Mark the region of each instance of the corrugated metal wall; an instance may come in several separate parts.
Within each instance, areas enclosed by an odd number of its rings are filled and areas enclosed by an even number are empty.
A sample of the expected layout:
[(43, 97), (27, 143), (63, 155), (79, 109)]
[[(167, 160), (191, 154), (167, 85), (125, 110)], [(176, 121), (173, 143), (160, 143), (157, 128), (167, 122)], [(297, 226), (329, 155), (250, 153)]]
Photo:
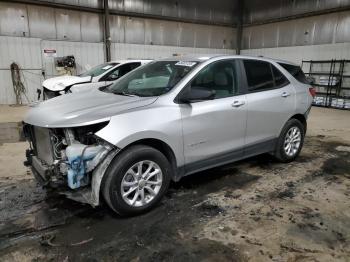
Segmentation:
[[(12, 62), (16, 62), (22, 70), (21, 76), (27, 91), (27, 97), (30, 102), (36, 101), (37, 97), (36, 89), (41, 87), (43, 79), (42, 70), (45, 70), (46, 76), (51, 77), (57, 74), (54, 68), (54, 58), (44, 56), (43, 49), (55, 49), (58, 56), (75, 55), (77, 66), (77, 73), (84, 71), (86, 66), (94, 66), (104, 61), (104, 51), (102, 43), (92, 43), (42, 40), (38, 38), (0, 36), (0, 77), (1, 81), (0, 92), (0, 104), (11, 104), (15, 103), (15, 97), (11, 77), (11, 73), (9, 69)], [(25, 96), (22, 101), (27, 101)]]
[[(160, 0), (109, 0), (109, 7), (111, 10), (124, 11), (134, 13), (138, 13), (173, 17), (177, 18), (181, 18), (206, 21), (217, 22), (234, 23), (236, 18), (234, 14), (237, 4), (237, 0), (222, 0), (218, 1), (206, 0), (166, 0), (168, 1)], [(98, 8), (102, 8), (102, 0), (45, 0), (48, 2), (62, 3), (71, 5)]]
[(350, 59), (350, 43), (338, 43), (336, 44), (330, 44), (307, 46), (300, 46), (286, 47), (272, 48), (252, 49), (242, 50), (242, 54), (244, 55), (261, 56), (279, 59), (290, 61), (300, 65), (303, 60), (318, 60), (341, 59)]
[[(285, 21), (245, 27), (243, 31), (242, 42), (243, 49), (242, 54), (259, 56), (258, 55), (291, 61), (300, 65), (302, 60), (339, 59), (350, 59), (350, 11), (339, 12), (290, 20)], [(256, 23), (275, 18), (279, 18), (327, 9), (336, 8), (350, 4), (350, 0), (344, 0), (326, 1), (322, 0), (314, 1), (296, 0), (292, 1), (282, 0), (271, 1), (271, 5), (266, 6), (266, 2), (254, 0), (248, 0), (246, 4), (245, 23)]]
[[(27, 96), (30, 101), (34, 101), (36, 96), (36, 88), (41, 85), (41, 68), (42, 68), (40, 47), (40, 39), (26, 38), (0, 36), (0, 86), (0, 104), (12, 104), (16, 102), (11, 78), (11, 72), (8, 70), (12, 62), (19, 63), (20, 67), (26, 69), (21, 76), (27, 90)], [(26, 101), (24, 97), (24, 101)]]
[[(30, 102), (35, 101), (37, 97), (36, 89), (41, 86), (42, 79), (41, 70), (45, 70), (46, 76), (50, 77), (57, 74), (52, 57), (46, 57), (43, 53), (43, 49), (55, 49), (58, 56), (74, 55), (77, 63), (77, 73), (84, 71), (87, 66), (91, 67), (104, 62), (103, 25), (102, 16), (98, 14), (55, 8), (6, 2), (0, 2), (0, 77), (1, 81), (0, 92), (0, 104), (10, 104), (15, 103), (15, 98), (12, 88), (11, 75), (9, 69), (11, 63), (16, 62), (24, 69), (22, 77), (27, 90), (27, 95)], [(175, 53), (234, 53), (236, 42), (236, 30), (230, 27), (214, 26), (208, 26), (186, 23), (111, 15), (110, 20), (112, 44), (112, 59), (139, 58), (157, 58), (171, 55)], [(162, 1), (140, 1), (119, 0), (109, 2), (111, 9), (132, 12), (137, 12), (191, 19), (231, 23), (235, 17), (233, 13), (234, 4), (228, 0), (223, 1), (220, 5), (207, 0), (204, 5), (196, 1), (171, 1), (170, 3)], [(96, 8), (102, 8), (100, 0), (53, 0), (52, 2)]]
[[(19, 4), (8, 2), (0, 2), (0, 69), (9, 68), (11, 62), (16, 61), (23, 69), (35, 69), (30, 71), (23, 71), (30, 101), (36, 99), (36, 90), (42, 79), (40, 70), (45, 69), (47, 76), (56, 74), (53, 64), (53, 59), (43, 56), (43, 48), (57, 49), (57, 56), (74, 55), (76, 59), (78, 72), (84, 71), (86, 66), (92, 66), (104, 62), (103, 27), (102, 15), (89, 12), (81, 12), (70, 10), (32, 5)], [(174, 54), (195, 53), (212, 53), (233, 54), (236, 47), (236, 29), (226, 26), (200, 25), (200, 24), (111, 15), (110, 20), (113, 59), (136, 58), (157, 58)], [(243, 54), (261, 55), (284, 59), (300, 63), (302, 59), (312, 59), (349, 58), (350, 26), (350, 11), (344, 11), (274, 23), (245, 27), (243, 31)], [(109, 0), (109, 5), (112, 11), (123, 11), (136, 14), (147, 14), (215, 23), (235, 24), (237, 19), (237, 0), (222, 0), (218, 1), (206, 0), (171, 0), (167, 1), (157, 0)], [(350, 0), (292, 0), (245, 0), (244, 24), (258, 23), (271, 19), (275, 19), (346, 6), (350, 5)], [(0, 103), (14, 103), (14, 98), (9, 70), (0, 70), (0, 78), (2, 82), (0, 89)], [(45, 0), (51, 2), (93, 8), (102, 8), (102, 0)]]
[(280, 18), (289, 17), (302, 14), (338, 8), (350, 5), (350, 0), (272, 0), (268, 1), (256, 0), (244, 0), (245, 9), (244, 18), (244, 24), (262, 22), (271, 19), (275, 19)]
[[(71, 41), (92, 42), (103, 42), (102, 16), (98, 14), (38, 6), (0, 2), (0, 35), (27, 37), (37, 37), (42, 39)], [(142, 44), (212, 48), (234, 49), (236, 45), (235, 36), (236, 30), (229, 27), (203, 25), (151, 19), (129, 17), (112, 15), (110, 16), (111, 38), (112, 42), (121, 43)], [(222, 10), (223, 6), (218, 7), (218, 11), (213, 11), (214, 5), (212, 4), (212, 8), (199, 9), (198, 4), (184, 14), (180, 4), (176, 4), (176, 1), (165, 4), (159, 1), (147, 1), (140, 7), (137, 3), (143, 3), (143, 1), (125, 1), (111, 1), (111, 8), (135, 12), (139, 9), (156, 14), (159, 11), (160, 15), (175, 16), (185, 16), (192, 19), (199, 18), (206, 21), (229, 22), (234, 18), (233, 13), (228, 15), (235, 5), (231, 5), (230, 9)], [(91, 0), (89, 5), (95, 6), (97, 2)], [(83, 1), (75, 1), (76, 4), (83, 4)], [(55, 1), (58, 2), (66, 2), (72, 4), (72, 1)], [(171, 7), (175, 7), (174, 12), (171, 11)]]
[(50, 39), (73, 41), (96, 42), (102, 42), (103, 38), (102, 27), (102, 19), (100, 15), (92, 13), (74, 11), (38, 6), (0, 2), (0, 35), (32, 37), (37, 37), (43, 39)]
[(350, 42), (350, 11), (344, 11), (346, 12), (341, 12), (298, 19), (275, 23), (271, 23), (263, 25), (253, 26), (244, 28), (243, 35), (243, 49), (252, 49), (278, 47), (291, 46), (317, 45), (335, 43)]
[(200, 48), (181, 47), (169, 46), (145, 45), (133, 44), (113, 43), (112, 46), (112, 59), (130, 59), (134, 58), (153, 59), (172, 56), (175, 54), (235, 54), (235, 50), (225, 49)]
[(236, 45), (236, 29), (227, 27), (213, 26), (174, 22), (149, 19), (124, 17), (120, 16), (112, 16), (110, 24), (111, 28), (111, 38), (112, 42), (119, 43), (144, 44), (149, 45), (158, 45), (173, 46), (192, 47), (209, 48), (234, 49)]
[[(99, 64), (104, 62), (104, 47), (103, 43), (74, 42), (60, 41), (53, 41), (43, 40), (41, 43), (41, 50), (48, 49), (53, 49), (57, 51), (57, 56), (63, 56), (74, 55), (76, 62), (76, 67), (77, 75), (85, 71), (86, 71), (87, 67), (91, 67)], [(58, 74), (55, 69), (53, 57), (46, 57), (42, 54), (43, 67), (48, 77)]]

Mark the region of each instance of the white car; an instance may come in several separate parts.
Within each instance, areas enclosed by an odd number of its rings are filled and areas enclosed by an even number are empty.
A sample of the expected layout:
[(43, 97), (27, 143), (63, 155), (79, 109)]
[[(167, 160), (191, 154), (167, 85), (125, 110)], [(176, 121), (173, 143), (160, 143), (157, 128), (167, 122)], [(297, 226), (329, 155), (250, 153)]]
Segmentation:
[(68, 75), (60, 76), (48, 79), (43, 82), (43, 88), (44, 100), (52, 98), (66, 93), (83, 91), (92, 88), (97, 88), (111, 84), (122, 76), (140, 66), (148, 63), (153, 60), (120, 60), (118, 61), (114, 61), (101, 64), (77, 76), (72, 76)]

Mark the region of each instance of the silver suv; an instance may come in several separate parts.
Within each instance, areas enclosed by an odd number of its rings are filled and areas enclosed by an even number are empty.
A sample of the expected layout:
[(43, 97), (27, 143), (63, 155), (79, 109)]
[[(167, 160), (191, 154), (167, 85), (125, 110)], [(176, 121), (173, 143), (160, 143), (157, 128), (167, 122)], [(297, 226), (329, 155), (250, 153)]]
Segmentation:
[(104, 199), (115, 212), (125, 215), (141, 213), (155, 206), (165, 193), (171, 180), (178, 181), (181, 177), (200, 171), (263, 153), (269, 153), (282, 162), (293, 161), (298, 155), (302, 147), (306, 128), (306, 121), (311, 105), (314, 90), (310, 85), (299, 67), (288, 62), (262, 58), (239, 56), (185, 56), (154, 61), (135, 70), (122, 77), (112, 86), (93, 91), (65, 95), (44, 102), (31, 109), (24, 121), (24, 132), (30, 144), (25, 164), (32, 167), (33, 173), (45, 186), (56, 188), (70, 198), (96, 206)]

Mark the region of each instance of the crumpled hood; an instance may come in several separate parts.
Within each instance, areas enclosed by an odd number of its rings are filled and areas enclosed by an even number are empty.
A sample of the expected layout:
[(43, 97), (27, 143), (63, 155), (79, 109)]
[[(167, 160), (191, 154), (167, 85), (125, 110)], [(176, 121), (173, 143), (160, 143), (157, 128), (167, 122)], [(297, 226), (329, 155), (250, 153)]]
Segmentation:
[(60, 76), (48, 79), (44, 81), (42, 85), (47, 89), (53, 91), (61, 91), (65, 89), (67, 87), (76, 84), (80, 83), (84, 83), (91, 82), (91, 78), (90, 76), (84, 77), (75, 76), (63, 75), (65, 76)]
[(116, 95), (111, 93), (107, 93), (97, 90), (94, 91), (63, 95), (40, 103), (29, 110), (24, 120), (25, 123), (37, 126), (55, 128), (70, 127), (81, 126), (108, 121), (113, 116), (135, 108), (146, 106), (152, 104), (158, 97), (135, 97)]

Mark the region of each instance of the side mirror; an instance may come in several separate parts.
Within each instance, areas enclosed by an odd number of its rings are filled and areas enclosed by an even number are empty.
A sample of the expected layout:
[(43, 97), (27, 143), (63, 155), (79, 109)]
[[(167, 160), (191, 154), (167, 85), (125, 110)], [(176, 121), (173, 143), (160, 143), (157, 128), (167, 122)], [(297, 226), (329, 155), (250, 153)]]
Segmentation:
[(180, 95), (179, 101), (183, 103), (188, 103), (197, 102), (214, 99), (216, 94), (215, 91), (206, 89), (201, 87), (188, 87), (186, 91)]

